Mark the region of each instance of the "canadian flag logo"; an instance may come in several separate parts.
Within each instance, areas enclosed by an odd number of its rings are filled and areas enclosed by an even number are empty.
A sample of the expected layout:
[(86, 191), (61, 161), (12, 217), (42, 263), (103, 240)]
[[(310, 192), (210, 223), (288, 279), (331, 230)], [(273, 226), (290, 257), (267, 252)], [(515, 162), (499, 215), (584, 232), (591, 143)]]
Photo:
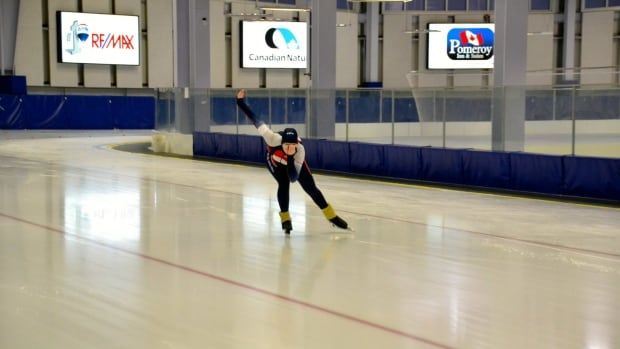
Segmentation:
[(462, 45), (465, 45), (480, 46), (484, 44), (484, 40), (482, 35), (480, 33), (476, 34), (469, 30), (465, 30), (460, 33), (460, 40)]
[(463, 28), (454, 28), (449, 31), (447, 37), (447, 56), (453, 60), (462, 60), (466, 61), (477, 60), (488, 60), (493, 57), (494, 39), (494, 34), (492, 30), (488, 28), (478, 28), (467, 27)]

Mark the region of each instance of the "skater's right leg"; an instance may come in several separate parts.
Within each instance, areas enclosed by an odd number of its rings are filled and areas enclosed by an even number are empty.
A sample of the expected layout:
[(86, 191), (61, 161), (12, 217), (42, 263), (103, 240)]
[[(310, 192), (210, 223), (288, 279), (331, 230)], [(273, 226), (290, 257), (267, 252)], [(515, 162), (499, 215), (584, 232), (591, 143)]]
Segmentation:
[(315, 203), (321, 210), (327, 220), (337, 227), (343, 229), (348, 229), (348, 223), (338, 216), (333, 208), (325, 199), (322, 193), (317, 186), (306, 162), (304, 164), (300, 173), (298, 181), (306, 193), (312, 198)]

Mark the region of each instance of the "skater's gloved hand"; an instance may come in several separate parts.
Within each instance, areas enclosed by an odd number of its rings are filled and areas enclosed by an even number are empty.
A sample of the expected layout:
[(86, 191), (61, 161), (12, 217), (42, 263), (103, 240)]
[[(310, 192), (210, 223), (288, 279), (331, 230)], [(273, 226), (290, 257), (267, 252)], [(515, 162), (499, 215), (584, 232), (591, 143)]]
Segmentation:
[(288, 156), (282, 150), (278, 149), (276, 150), (275, 150), (271, 157), (272, 159), (275, 163), (279, 163), (285, 165), (289, 164), (288, 163)]
[(287, 166), (287, 170), (289, 177), (290, 181), (293, 183), (297, 181), (299, 174), (294, 164), (294, 161), (290, 161), (289, 165), (288, 163)]

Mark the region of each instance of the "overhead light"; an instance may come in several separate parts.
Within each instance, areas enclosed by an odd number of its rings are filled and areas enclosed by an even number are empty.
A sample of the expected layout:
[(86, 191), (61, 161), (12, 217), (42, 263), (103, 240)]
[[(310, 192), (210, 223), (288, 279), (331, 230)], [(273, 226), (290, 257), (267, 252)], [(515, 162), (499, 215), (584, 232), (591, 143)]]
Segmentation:
[(436, 32), (440, 32), (440, 30), (438, 30), (432, 29), (434, 30), (426, 29), (416, 29), (414, 30), (407, 30), (402, 32), (405, 34), (412, 34), (427, 33)]
[(348, 27), (352, 25), (351, 24), (343, 23), (339, 23), (335, 26), (338, 28)]
[(414, 1), (412, 0), (346, 0), (349, 2), (359, 3), (364, 2), (402, 2), (402, 3)]
[(273, 14), (269, 14), (253, 13), (246, 13), (240, 12), (242, 13), (230, 13), (226, 14), (226, 16), (231, 17), (273, 17)]
[(260, 7), (260, 10), (269, 11), (273, 11), (292, 12), (310, 12), (311, 10), (307, 8), (300, 8), (276, 7)]
[(527, 36), (544, 35), (553, 35), (553, 32), (548, 32), (541, 31), (537, 32), (529, 32), (528, 31)]

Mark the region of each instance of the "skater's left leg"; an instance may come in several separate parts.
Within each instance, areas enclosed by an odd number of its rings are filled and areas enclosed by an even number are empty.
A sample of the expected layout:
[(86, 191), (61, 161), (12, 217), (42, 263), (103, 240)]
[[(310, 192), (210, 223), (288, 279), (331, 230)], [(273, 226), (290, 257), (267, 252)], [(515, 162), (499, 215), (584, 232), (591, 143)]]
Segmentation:
[(324, 197), (322, 193), (316, 185), (312, 175), (310, 172), (306, 163), (303, 164), (298, 180), (300, 184), (304, 190), (312, 199), (318, 207), (322, 210), (329, 206)]
[(332, 206), (327, 203), (322, 193), (317, 186), (310, 171), (305, 161), (298, 179), (298, 181), (304, 190), (313, 200), (322, 211), (325, 217), (333, 224), (342, 229), (348, 229), (348, 224), (336, 214)]

